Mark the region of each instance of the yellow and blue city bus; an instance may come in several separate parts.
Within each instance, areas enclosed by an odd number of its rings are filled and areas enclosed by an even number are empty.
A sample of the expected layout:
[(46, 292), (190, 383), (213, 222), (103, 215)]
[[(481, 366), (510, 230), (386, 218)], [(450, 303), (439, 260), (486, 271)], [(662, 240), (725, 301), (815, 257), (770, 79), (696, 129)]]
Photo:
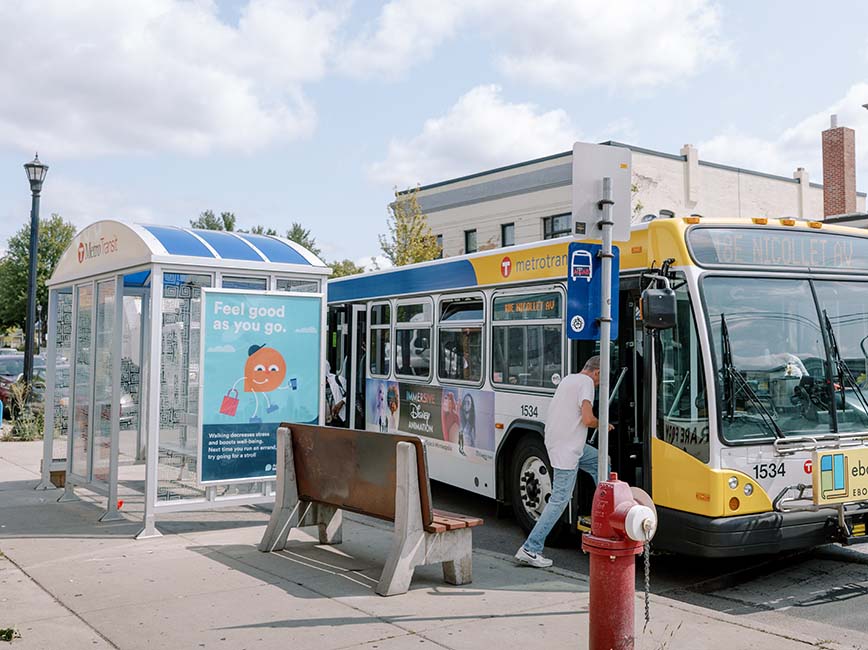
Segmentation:
[[(620, 478), (651, 493), (661, 517), (655, 547), (688, 554), (715, 557), (773, 553), (835, 541), (861, 541), (866, 519), (859, 502), (868, 495), (868, 478), (857, 477), (860, 450), (868, 441), (868, 232), (830, 224), (783, 219), (710, 219), (692, 217), (660, 219), (633, 227), (629, 242), (618, 242), (621, 260), (618, 331), (612, 350), (611, 465)], [(330, 363), (347, 382), (348, 424), (357, 428), (418, 434), (424, 439), (432, 478), (511, 505), (521, 526), (531, 528), (551, 493), (551, 474), (543, 441), (547, 407), (563, 374), (579, 371), (599, 343), (567, 341), (564, 324), (569, 237), (435, 261), (329, 281)], [(675, 294), (676, 316), (673, 329), (654, 331), (643, 327), (640, 294), (666, 276)], [(564, 518), (568, 524), (589, 510), (594, 482), (581, 472), (574, 500)]]

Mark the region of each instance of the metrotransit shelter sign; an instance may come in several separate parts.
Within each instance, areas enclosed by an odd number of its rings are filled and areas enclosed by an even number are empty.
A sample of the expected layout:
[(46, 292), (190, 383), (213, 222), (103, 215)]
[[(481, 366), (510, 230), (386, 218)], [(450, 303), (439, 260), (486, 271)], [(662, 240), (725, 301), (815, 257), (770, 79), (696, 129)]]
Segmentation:
[[(598, 244), (588, 244), (581, 242), (572, 242), (569, 247), (568, 253), (567, 304), (566, 324), (567, 338), (574, 340), (600, 340), (600, 325), (599, 320), (602, 303), (602, 259), (599, 255), (602, 247)], [(619, 272), (620, 264), (619, 248), (613, 246), (612, 275), (612, 323), (610, 334), (612, 340), (617, 339), (618, 325)]]

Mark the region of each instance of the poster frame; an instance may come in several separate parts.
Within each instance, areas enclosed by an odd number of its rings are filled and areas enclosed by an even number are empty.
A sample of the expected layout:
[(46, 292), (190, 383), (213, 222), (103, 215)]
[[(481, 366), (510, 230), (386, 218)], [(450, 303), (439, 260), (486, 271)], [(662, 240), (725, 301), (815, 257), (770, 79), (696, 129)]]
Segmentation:
[(323, 419), (324, 388), (325, 328), (327, 324), (324, 306), (325, 296), (321, 293), (299, 292), (294, 291), (233, 289), (225, 289), (221, 287), (202, 288), (202, 332), (200, 338), (200, 364), (199, 391), (197, 462), (197, 482), (203, 486), (234, 485), (277, 480), (276, 465), (274, 474), (260, 476), (231, 479), (203, 480), (202, 473), (202, 463), (204, 440), (204, 396), (205, 380), (204, 371), (205, 363), (206, 339), (204, 327), (207, 302), (211, 295), (244, 295), (301, 298), (317, 302), (319, 317), (319, 361), (318, 365), (319, 375), (317, 379), (318, 391), (318, 400), (317, 419), (320, 424)]

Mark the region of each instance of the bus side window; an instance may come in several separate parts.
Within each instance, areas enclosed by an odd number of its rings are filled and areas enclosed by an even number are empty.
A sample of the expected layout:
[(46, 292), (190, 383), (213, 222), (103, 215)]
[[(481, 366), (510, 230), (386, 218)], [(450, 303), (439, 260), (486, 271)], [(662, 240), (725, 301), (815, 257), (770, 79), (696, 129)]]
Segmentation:
[(391, 348), (390, 344), (391, 322), (391, 307), (389, 303), (380, 303), (371, 305), (370, 312), (370, 348), (369, 353), (370, 365), (369, 369), (372, 376), (386, 377), (390, 374)]
[(442, 379), (478, 383), (482, 380), (483, 321), (484, 309), (482, 300), (477, 298), (464, 298), (451, 301), (443, 301), (440, 306), (439, 341), (438, 377)]

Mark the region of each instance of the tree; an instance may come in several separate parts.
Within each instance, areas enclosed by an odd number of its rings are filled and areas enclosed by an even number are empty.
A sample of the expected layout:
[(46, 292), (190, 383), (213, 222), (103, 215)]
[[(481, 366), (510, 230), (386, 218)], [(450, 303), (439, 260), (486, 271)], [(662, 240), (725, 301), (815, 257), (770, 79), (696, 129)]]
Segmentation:
[(332, 271), (332, 278), (342, 277), (361, 273), (365, 272), (365, 268), (356, 264), (351, 259), (345, 259), (341, 261), (336, 261), (330, 264)]
[(266, 228), (260, 225), (252, 227), (249, 231), (243, 230), (238, 231), (241, 232), (248, 232), (252, 234), (272, 236), (277, 236), (277, 231), (270, 227), (266, 229)]
[(379, 242), (383, 253), (395, 266), (399, 266), (436, 259), (441, 251), (435, 236), (428, 225), (426, 216), (419, 205), (417, 196), (419, 187), (401, 192), (395, 191), (395, 201), (388, 206), (389, 214), (387, 218), (388, 235), (379, 235)]
[(301, 245), (318, 257), (321, 257), (321, 250), (317, 247), (315, 238), (311, 234), (310, 230), (306, 229), (299, 223), (293, 222), (291, 227), (286, 234), (286, 238)]
[(192, 228), (208, 230), (231, 231), (235, 231), (236, 218), (233, 212), (222, 212), (218, 218), (212, 210), (206, 210), (200, 214), (198, 218), (189, 222)]
[[(27, 309), (27, 295), (29, 271), (29, 259), (30, 227), (29, 223), (16, 232), (8, 241), (6, 254), (0, 261), (0, 327), (25, 327)], [(75, 226), (53, 213), (49, 219), (40, 219), (38, 239), (37, 292), (37, 304), (42, 306), (43, 320), (48, 316), (48, 291), (46, 283), (52, 275), (63, 252), (67, 249), (75, 234)]]

